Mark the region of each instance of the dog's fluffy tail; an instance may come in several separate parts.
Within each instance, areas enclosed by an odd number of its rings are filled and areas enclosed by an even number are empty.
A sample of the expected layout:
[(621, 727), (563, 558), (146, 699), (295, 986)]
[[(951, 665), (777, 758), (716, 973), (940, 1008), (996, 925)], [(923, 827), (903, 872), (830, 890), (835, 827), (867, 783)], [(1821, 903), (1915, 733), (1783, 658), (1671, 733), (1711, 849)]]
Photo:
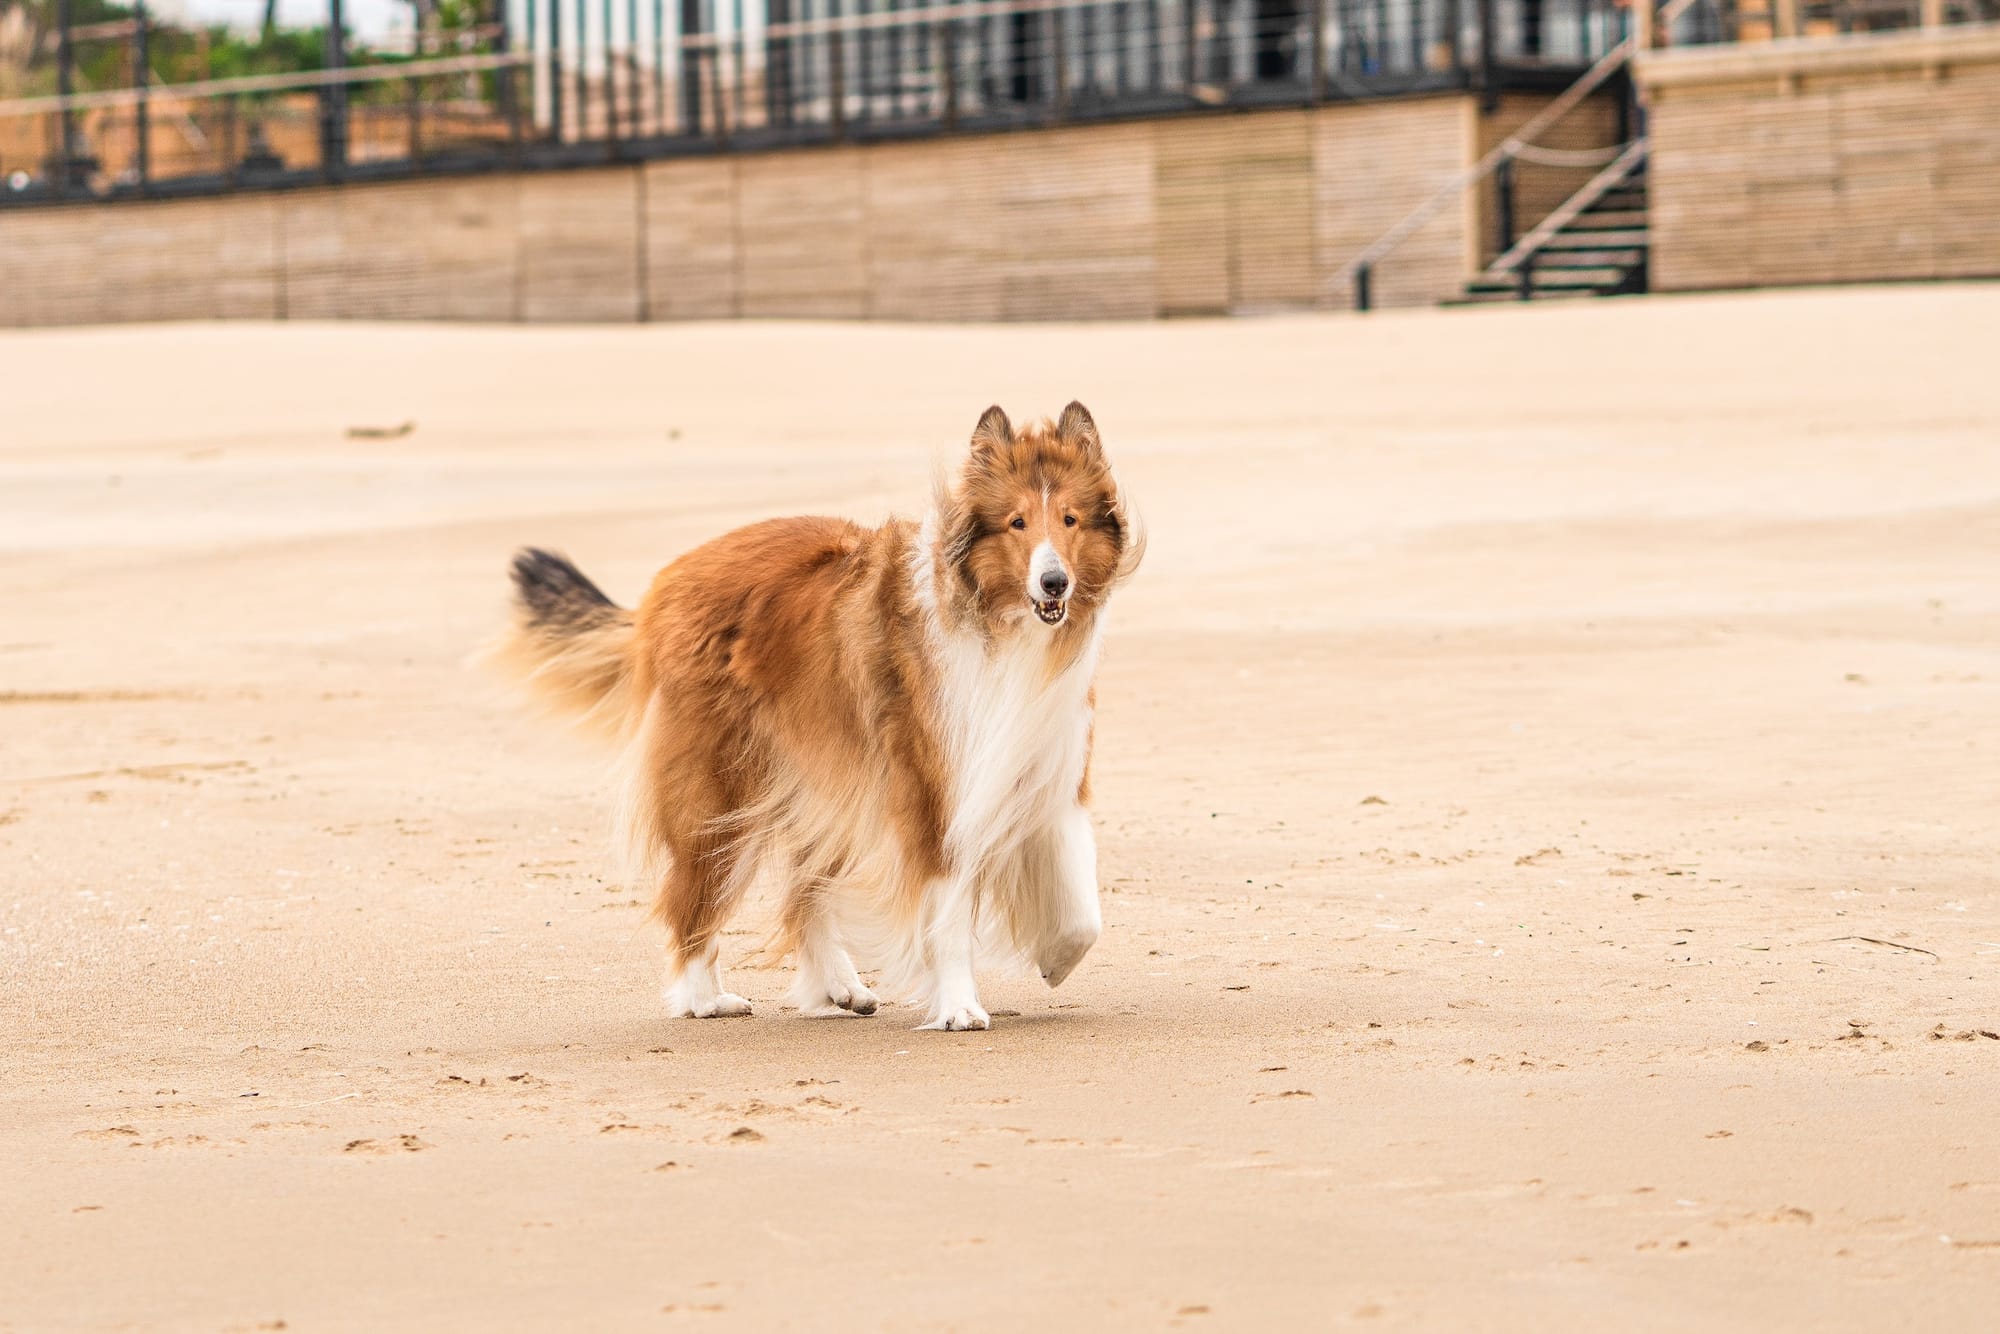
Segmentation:
[(564, 556), (529, 547), (517, 554), (510, 569), (515, 589), (513, 628), (489, 656), (494, 664), (516, 676), (553, 710), (574, 717), (582, 726), (616, 739), (629, 733), (639, 694), (635, 681), (635, 625), (633, 613), (618, 606)]

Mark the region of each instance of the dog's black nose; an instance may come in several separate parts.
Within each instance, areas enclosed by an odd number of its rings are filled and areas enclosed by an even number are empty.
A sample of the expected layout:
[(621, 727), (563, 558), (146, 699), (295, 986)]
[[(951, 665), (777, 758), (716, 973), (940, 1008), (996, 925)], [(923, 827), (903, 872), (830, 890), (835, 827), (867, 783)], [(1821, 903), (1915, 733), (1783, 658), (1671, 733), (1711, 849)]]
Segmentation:
[(1058, 569), (1044, 572), (1040, 579), (1041, 588), (1050, 599), (1060, 598), (1067, 593), (1070, 583), (1067, 573)]

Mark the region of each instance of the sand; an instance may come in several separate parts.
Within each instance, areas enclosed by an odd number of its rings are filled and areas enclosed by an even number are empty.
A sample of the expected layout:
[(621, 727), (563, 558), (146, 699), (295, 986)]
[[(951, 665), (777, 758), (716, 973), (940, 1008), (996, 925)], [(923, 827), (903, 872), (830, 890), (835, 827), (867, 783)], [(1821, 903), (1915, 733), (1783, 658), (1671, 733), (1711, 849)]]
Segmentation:
[[(2000, 286), (1937, 286), (1319, 319), (1004, 329), (734, 324), (633, 329), (227, 326), (0, 334), (0, 1330), (1059, 1329), (1988, 1329), (2000, 1287), (2000, 801)], [(872, 517), (921, 505), (929, 468), (990, 402), (1046, 413), (1086, 400), (1153, 528), (1149, 563), (1115, 603), (1100, 687), (1097, 781), (1107, 935), (1067, 985), (989, 978), (990, 1033), (915, 1033), (912, 1011), (814, 1021), (784, 1011), (785, 970), (735, 970), (753, 1019), (668, 1022), (658, 1006), (659, 943), (609, 855), (603, 753), (524, 711), (463, 662), (502, 619), (508, 553), (527, 541), (563, 548), (625, 600), (677, 550), (742, 520), (804, 510)]]

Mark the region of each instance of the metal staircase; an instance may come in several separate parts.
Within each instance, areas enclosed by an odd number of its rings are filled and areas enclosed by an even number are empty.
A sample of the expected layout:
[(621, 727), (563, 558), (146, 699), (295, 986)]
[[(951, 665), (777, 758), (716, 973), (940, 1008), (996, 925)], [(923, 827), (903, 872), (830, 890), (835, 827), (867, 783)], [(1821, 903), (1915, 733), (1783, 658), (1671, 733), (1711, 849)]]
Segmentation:
[(1454, 305), (1630, 294), (1647, 291), (1649, 242), (1647, 225), (1646, 144), (1643, 139), (1629, 145), (1619, 158), (1466, 286), (1462, 296), (1446, 303)]
[[(1595, 63), (1581, 78), (1477, 161), (1445, 183), (1336, 272), (1334, 281), (1351, 284), (1351, 306), (1360, 312), (1372, 309), (1374, 268), (1446, 208), (1456, 205), (1491, 176), (1505, 182), (1516, 160), (1580, 167), (1610, 160), (1595, 177), (1516, 242), (1501, 241), (1506, 251), (1468, 284), (1455, 304), (1646, 291), (1649, 254), (1645, 170), (1649, 143), (1643, 132), (1608, 150), (1565, 151), (1538, 146), (1537, 140), (1630, 62), (1635, 51), (1652, 49), (1655, 33), (1671, 28), (1697, 0), (1632, 0), (1632, 32)], [(1511, 204), (1502, 204), (1503, 219), (1511, 214)]]

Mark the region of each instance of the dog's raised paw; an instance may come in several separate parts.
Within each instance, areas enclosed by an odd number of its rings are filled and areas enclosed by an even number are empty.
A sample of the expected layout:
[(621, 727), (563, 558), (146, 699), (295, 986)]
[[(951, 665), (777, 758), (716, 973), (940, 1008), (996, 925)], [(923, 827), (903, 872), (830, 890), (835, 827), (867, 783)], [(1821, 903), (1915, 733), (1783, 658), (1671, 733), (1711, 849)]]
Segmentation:
[(1045, 944), (1040, 951), (1037, 963), (1043, 977), (1051, 988), (1058, 987), (1071, 973), (1096, 942), (1099, 932), (1093, 928), (1086, 928), (1066, 934)]

